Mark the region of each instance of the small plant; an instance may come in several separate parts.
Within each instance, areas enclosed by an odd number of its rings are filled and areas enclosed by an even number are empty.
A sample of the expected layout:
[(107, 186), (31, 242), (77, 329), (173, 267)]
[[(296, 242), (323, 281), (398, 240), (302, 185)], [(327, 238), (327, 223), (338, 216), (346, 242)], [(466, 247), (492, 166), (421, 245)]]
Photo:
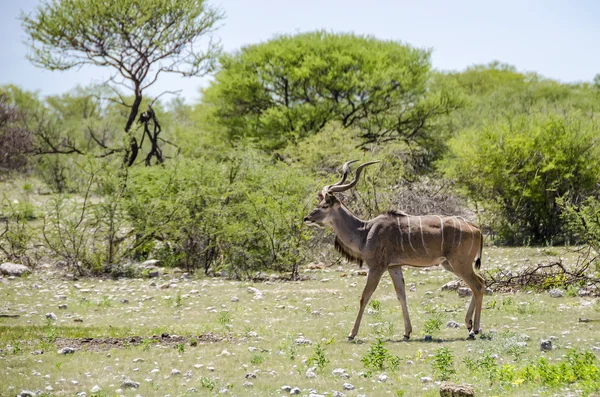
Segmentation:
[(454, 357), (452, 351), (446, 347), (442, 347), (444, 348), (437, 349), (433, 357), (432, 366), (434, 370), (438, 375), (440, 380), (444, 381), (450, 379), (451, 376), (457, 372), (454, 368)]
[(181, 293), (178, 293), (175, 299), (175, 301), (174, 305), (177, 307), (181, 306), (182, 304), (182, 298)]
[(376, 299), (372, 299), (369, 304), (373, 309), (374, 310), (379, 312), (381, 308), (381, 303), (380, 301)]
[(321, 370), (325, 368), (326, 366), (330, 361), (326, 356), (325, 354), (325, 350), (323, 348), (320, 343), (317, 343), (315, 347), (313, 355), (307, 361), (309, 366), (315, 365)]
[(372, 344), (368, 352), (361, 360), (365, 367), (370, 369), (381, 370), (388, 368), (395, 370), (399, 366), (401, 359), (397, 356), (390, 354), (382, 339), (378, 338), (377, 341)]
[(48, 342), (53, 343), (56, 339), (58, 336), (58, 332), (56, 328), (54, 327), (49, 327), (46, 332), (47, 340)]
[(183, 343), (179, 343), (175, 346), (179, 354), (184, 354), (185, 350), (185, 345)]
[(198, 344), (198, 340), (196, 338), (192, 337), (191, 339), (190, 337), (190, 346), (192, 347), (196, 347)]
[(201, 377), (200, 379), (200, 383), (201, 387), (206, 388), (210, 391), (213, 391), (215, 387), (215, 384), (213, 380), (207, 377)]
[(254, 354), (251, 358), (250, 362), (254, 365), (258, 365), (261, 364), (265, 361), (265, 357), (262, 355), (258, 354)]
[(11, 343), (11, 348), (12, 354), (17, 355), (21, 354), (23, 352), (20, 341), (14, 340)]
[(232, 319), (230, 312), (226, 311), (224, 311), (219, 314), (219, 318), (217, 320), (218, 324), (225, 326), (225, 325), (230, 323)]
[(424, 331), (425, 335), (433, 335), (433, 334), (441, 329), (442, 323), (441, 315), (438, 313), (433, 314), (424, 324)]
[(61, 369), (62, 363), (63, 362), (57, 362), (56, 361), (55, 366), (59, 371)]
[(153, 344), (157, 342), (158, 341), (154, 339), (144, 338), (141, 343), (142, 350), (145, 351), (149, 350), (152, 346)]
[(98, 302), (98, 306), (106, 308), (110, 307), (111, 305), (109, 298), (109, 296), (105, 296), (107, 295), (103, 296), (101, 300)]

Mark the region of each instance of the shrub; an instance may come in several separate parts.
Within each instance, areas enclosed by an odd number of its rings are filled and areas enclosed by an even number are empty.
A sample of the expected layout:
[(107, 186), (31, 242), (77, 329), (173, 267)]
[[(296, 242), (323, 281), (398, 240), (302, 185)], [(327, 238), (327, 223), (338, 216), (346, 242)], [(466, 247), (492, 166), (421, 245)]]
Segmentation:
[(594, 192), (600, 171), (600, 156), (597, 149), (597, 128), (586, 119), (575, 114), (565, 116), (519, 116), (489, 125), (481, 131), (466, 131), (451, 142), (452, 156), (446, 161), (447, 175), (455, 180), (471, 199), (484, 205), (486, 222), (497, 232), (500, 241), (511, 244), (527, 242), (561, 242), (565, 231), (561, 218), (560, 197), (568, 203), (576, 203)]

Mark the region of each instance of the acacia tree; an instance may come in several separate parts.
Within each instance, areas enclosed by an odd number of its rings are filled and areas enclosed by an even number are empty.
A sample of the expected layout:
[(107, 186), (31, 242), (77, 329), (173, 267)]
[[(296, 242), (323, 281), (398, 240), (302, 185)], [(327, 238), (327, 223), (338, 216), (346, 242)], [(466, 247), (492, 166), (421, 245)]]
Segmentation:
[[(36, 66), (52, 70), (66, 70), (86, 65), (102, 66), (114, 70), (108, 82), (115, 92), (116, 101), (129, 109), (124, 129), (128, 139), (128, 147), (120, 150), (125, 153), (125, 163), (130, 167), (134, 162), (146, 135), (151, 142), (151, 148), (146, 158), (147, 165), (154, 156), (158, 162), (164, 161), (159, 145), (160, 125), (151, 107), (141, 115), (139, 121), (144, 124), (144, 131), (139, 145), (132, 127), (139, 113), (145, 91), (158, 80), (161, 73), (178, 73), (188, 77), (202, 75), (212, 70), (221, 46), (211, 36), (224, 14), (220, 9), (212, 7), (202, 0), (45, 0), (31, 15), (21, 14), (22, 25), (29, 39), (31, 49), (30, 60)], [(134, 93), (131, 100), (120, 94), (118, 87), (124, 87)]]
[(451, 93), (428, 85), (431, 74), (430, 52), (393, 41), (386, 41), (367, 36), (318, 31), (294, 35), (282, 35), (264, 43), (247, 46), (235, 53), (221, 57), (221, 67), (212, 84), (204, 93), (204, 102), (213, 108), (216, 121), (226, 128), (230, 139), (249, 137), (259, 139), (263, 147), (274, 149), (318, 132), (330, 121), (337, 121), (344, 127), (356, 127), (360, 129), (363, 145), (399, 140), (414, 142), (436, 132), (435, 123), (439, 116), (447, 114), (461, 104)]

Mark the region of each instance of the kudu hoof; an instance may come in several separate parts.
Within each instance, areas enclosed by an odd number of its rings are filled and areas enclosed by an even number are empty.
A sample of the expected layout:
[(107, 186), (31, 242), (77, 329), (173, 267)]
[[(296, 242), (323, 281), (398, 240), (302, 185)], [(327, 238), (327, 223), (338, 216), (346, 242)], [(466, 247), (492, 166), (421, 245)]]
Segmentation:
[(404, 335), (404, 340), (409, 340), (410, 339), (410, 335)]
[(475, 340), (475, 335), (471, 333), (470, 333), (467, 339), (468, 340)]
[(356, 338), (355, 337), (350, 335), (347, 337), (348, 341), (352, 341)]

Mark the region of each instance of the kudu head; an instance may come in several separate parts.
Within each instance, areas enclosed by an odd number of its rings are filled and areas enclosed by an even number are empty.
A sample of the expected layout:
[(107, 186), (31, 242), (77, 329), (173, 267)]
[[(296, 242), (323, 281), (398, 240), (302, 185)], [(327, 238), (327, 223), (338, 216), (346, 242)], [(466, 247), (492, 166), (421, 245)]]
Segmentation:
[(344, 185), (350, 171), (349, 165), (359, 160), (351, 160), (343, 164), (343, 175), (340, 181), (332, 185), (328, 185), (324, 186), (317, 196), (319, 203), (315, 209), (308, 215), (304, 217), (304, 222), (308, 224), (314, 224), (322, 226), (332, 223), (332, 217), (341, 205), (340, 200), (333, 193), (343, 192), (355, 186), (359, 179), (362, 171), (366, 166), (380, 162), (378, 161), (373, 161), (361, 164), (356, 170), (354, 179), (350, 182)]

